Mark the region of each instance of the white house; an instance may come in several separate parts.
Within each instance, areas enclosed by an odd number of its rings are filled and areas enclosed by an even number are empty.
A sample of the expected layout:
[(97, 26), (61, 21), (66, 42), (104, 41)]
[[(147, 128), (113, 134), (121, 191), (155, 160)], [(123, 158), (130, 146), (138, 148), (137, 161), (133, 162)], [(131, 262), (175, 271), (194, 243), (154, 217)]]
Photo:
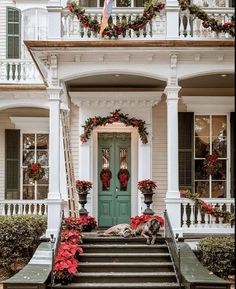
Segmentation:
[[(74, 187), (74, 179), (88, 180), (94, 183), (85, 208), (98, 220), (98, 226), (109, 226), (128, 221), (130, 217), (142, 213), (146, 206), (141, 193), (137, 189), (138, 180), (149, 179), (156, 181), (158, 186), (153, 198), (152, 210), (161, 216), (166, 208), (174, 230), (180, 233), (231, 233), (234, 229), (228, 224), (218, 222), (211, 216), (205, 215), (205, 223), (201, 223), (201, 215), (196, 213), (193, 201), (180, 197), (179, 189), (183, 188), (200, 193), (205, 202), (233, 212), (235, 187), (233, 158), (235, 145), (234, 110), (234, 39), (227, 33), (217, 34), (202, 26), (201, 20), (180, 9), (177, 0), (166, 0), (165, 7), (138, 34), (131, 30), (117, 39), (103, 39), (82, 25), (74, 14), (68, 11), (65, 0), (1, 0), (0, 9), (0, 192), (1, 214), (48, 214), (48, 234), (58, 232), (62, 209), (73, 215), (78, 208), (78, 202)], [(126, 125), (119, 121), (103, 126), (95, 126), (88, 141), (82, 144), (79, 136), (84, 132), (82, 127), (89, 118), (109, 116), (117, 110), (123, 114), (128, 114), (127, 118), (143, 121), (148, 132), (147, 144), (142, 142), (137, 127)], [(122, 1), (114, 0), (112, 15), (113, 23), (133, 19), (143, 13), (143, 0)], [(199, 3), (208, 14), (225, 24), (234, 14), (234, 2), (209, 0)], [(85, 14), (100, 20), (102, 14), (103, 0), (85, 0), (80, 2), (85, 8)], [(206, 174), (203, 168), (203, 160), (213, 153), (218, 157), (221, 168), (214, 176)], [(39, 162), (46, 171), (45, 177), (37, 181), (30, 181), (26, 172), (28, 164)], [(128, 169), (130, 176), (127, 187), (122, 190), (118, 175), (120, 169)], [(112, 174), (109, 186), (104, 189), (100, 176), (102, 169), (108, 168)]]

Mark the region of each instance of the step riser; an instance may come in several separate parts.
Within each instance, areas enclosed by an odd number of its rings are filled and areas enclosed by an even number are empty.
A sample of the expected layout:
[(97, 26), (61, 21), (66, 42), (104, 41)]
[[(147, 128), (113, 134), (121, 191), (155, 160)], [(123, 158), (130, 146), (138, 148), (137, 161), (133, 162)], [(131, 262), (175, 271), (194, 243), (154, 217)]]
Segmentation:
[(117, 266), (111, 265), (110, 267), (98, 266), (92, 266), (94, 265), (88, 266), (84, 266), (80, 264), (79, 267), (79, 271), (82, 272), (110, 272), (108, 271), (117, 272), (172, 272), (174, 271), (173, 266), (150, 266), (146, 267), (141, 265), (139, 266), (127, 266), (120, 267), (122, 266)]
[(133, 253), (168, 253), (168, 248), (154, 248), (149, 247), (145, 248), (84, 248), (84, 252), (89, 253), (124, 253), (122, 252)]
[[(120, 244), (146, 244), (146, 239), (142, 238), (138, 239), (128, 238), (119, 238), (121, 239), (111, 238), (107, 239), (106, 237), (102, 238), (83, 238), (83, 244)], [(155, 244), (166, 244), (165, 239), (163, 238), (158, 238)]]
[[(154, 284), (148, 284), (150, 285), (145, 287), (141, 284), (139, 285), (135, 285), (132, 287), (126, 287), (122, 286), (122, 288), (119, 284), (119, 286), (113, 286), (113, 284), (112, 284), (108, 287), (104, 287), (104, 288), (99, 286), (99, 287), (94, 284), (94, 286), (90, 286), (84, 285), (79, 283), (78, 286), (70, 286), (70, 284), (58, 287), (58, 288), (65, 289), (101, 289), (105, 289), (103, 288), (110, 289), (125, 289), (129, 288), (136, 289), (146, 289), (144, 288), (153, 289), (179, 289), (179, 286), (175, 284), (167, 286), (164, 287), (161, 283), (158, 287)], [(47, 288), (50, 289), (50, 288), (51, 287)]]
[(106, 256), (96, 257), (92, 255), (90, 256), (85, 256), (81, 255), (79, 260), (81, 261), (79, 262), (138, 262), (171, 262), (171, 260), (170, 256), (160, 256), (156, 257), (144, 256), (140, 257), (137, 253), (137, 256), (133, 257), (135, 256), (130, 257), (128, 256), (122, 256), (117, 257), (111, 256)]
[[(122, 278), (122, 277), (111, 276), (109, 277), (89, 277), (89, 282), (92, 283), (136, 283), (141, 282), (160, 283), (167, 283), (176, 282), (176, 278), (171, 276), (166, 276), (160, 277), (162, 276), (154, 277), (146, 276), (136, 277), (138, 276), (132, 277), (128, 277), (126, 276)], [(83, 283), (88, 282), (88, 277), (82, 277), (78, 275), (79, 276), (74, 279), (74, 282), (79, 283)]]

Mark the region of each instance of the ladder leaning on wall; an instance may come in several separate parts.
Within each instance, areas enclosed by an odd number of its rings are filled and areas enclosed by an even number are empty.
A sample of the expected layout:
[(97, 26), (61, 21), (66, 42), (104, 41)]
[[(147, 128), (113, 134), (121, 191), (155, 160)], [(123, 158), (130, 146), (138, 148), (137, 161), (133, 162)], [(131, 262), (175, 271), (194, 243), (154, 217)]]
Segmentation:
[(69, 215), (75, 217), (79, 215), (78, 210), (78, 197), (75, 185), (74, 171), (71, 151), (70, 138), (70, 127), (69, 112), (62, 109), (61, 114), (62, 133), (63, 137), (64, 155), (65, 162), (66, 176), (68, 195), (68, 197)]

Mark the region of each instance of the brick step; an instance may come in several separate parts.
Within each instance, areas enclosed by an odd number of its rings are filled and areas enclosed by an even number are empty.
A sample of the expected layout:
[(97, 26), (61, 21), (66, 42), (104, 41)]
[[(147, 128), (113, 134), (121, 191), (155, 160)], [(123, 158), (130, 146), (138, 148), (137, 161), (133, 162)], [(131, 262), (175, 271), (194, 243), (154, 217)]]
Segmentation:
[(157, 253), (168, 253), (168, 248), (166, 244), (151, 245), (141, 244), (131, 244), (128, 243), (124, 244), (82, 244), (81, 246), (84, 250), (84, 252), (89, 253), (93, 253), (91, 252), (98, 253), (120, 253), (124, 252), (131, 253), (137, 253), (135, 252), (144, 253), (152, 253), (150, 252)]
[(137, 252), (135, 253), (84, 253), (80, 255), (79, 260), (81, 262), (170, 262), (171, 258), (169, 253), (141, 253)]
[(98, 262), (99, 263), (91, 262), (80, 262), (79, 265), (79, 271), (82, 272), (173, 272), (174, 270), (172, 262), (137, 262), (108, 262), (104, 263)]
[(90, 283), (133, 283), (144, 282), (157, 283), (176, 282), (176, 276), (174, 272), (143, 272), (145, 273), (139, 272), (138, 273), (132, 272), (84, 272), (82, 273), (77, 274), (74, 278), (74, 282), (79, 283), (83, 283), (89, 280)]
[(54, 288), (69, 289), (149, 289), (147, 288), (154, 289), (179, 289), (179, 286), (177, 282), (165, 283), (152, 283), (148, 282), (130, 283), (93, 283), (87, 282), (85, 283), (73, 283), (66, 285), (62, 285), (58, 284), (54, 286)]

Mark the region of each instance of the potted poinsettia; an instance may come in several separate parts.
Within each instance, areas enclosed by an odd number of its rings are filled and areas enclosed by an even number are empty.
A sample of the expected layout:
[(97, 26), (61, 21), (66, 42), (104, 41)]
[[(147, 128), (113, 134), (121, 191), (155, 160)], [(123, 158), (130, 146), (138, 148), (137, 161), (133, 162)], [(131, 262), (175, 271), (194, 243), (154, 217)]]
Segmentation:
[(95, 218), (91, 216), (88, 216), (84, 215), (86, 216), (81, 216), (78, 218), (77, 219), (77, 223), (79, 227), (82, 232), (90, 232), (94, 229), (96, 228), (97, 224), (96, 220)]
[(79, 214), (82, 215), (88, 215), (88, 212), (84, 207), (87, 202), (87, 195), (92, 187), (92, 182), (84, 180), (76, 180), (76, 187), (79, 197), (79, 203), (80, 203), (82, 207), (79, 211)]
[(152, 200), (154, 192), (154, 191), (157, 187), (157, 186), (155, 182), (149, 179), (144, 179), (146, 180), (139, 181), (138, 184), (137, 188), (141, 191), (144, 196), (144, 202), (147, 206), (147, 207), (143, 213), (145, 215), (153, 215), (154, 213), (150, 206), (152, 204)]

